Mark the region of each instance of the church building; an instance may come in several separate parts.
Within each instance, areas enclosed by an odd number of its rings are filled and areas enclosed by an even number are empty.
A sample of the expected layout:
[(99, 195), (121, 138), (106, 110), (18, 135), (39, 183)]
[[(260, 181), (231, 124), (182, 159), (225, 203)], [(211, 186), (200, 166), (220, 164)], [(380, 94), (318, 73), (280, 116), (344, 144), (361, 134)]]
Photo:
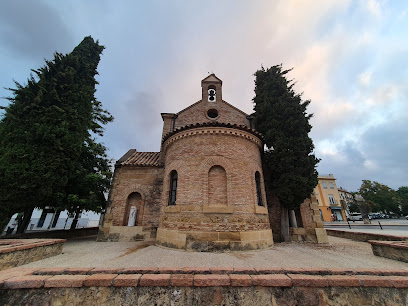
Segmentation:
[[(222, 99), (222, 81), (212, 74), (201, 81), (202, 93), (200, 100), (177, 113), (162, 113), (163, 127), (160, 152), (139, 152), (132, 148), (116, 162), (112, 186), (104, 221), (98, 236), (98, 241), (155, 241), (156, 245), (172, 248), (195, 251), (248, 250), (270, 248), (273, 244), (273, 219), (270, 214), (279, 214), (279, 208), (268, 207), (268, 202), (277, 203), (267, 200), (264, 182), (261, 158), (263, 147), (262, 135), (255, 131), (250, 116)], [(316, 203), (316, 210), (310, 201), (305, 201), (303, 209), (298, 215), (300, 222), (309, 226), (308, 234), (313, 236), (310, 240), (316, 240), (316, 230), (320, 225), (315, 223), (314, 213), (320, 219)], [(296, 235), (297, 240), (307, 240), (306, 233), (303, 239)]]

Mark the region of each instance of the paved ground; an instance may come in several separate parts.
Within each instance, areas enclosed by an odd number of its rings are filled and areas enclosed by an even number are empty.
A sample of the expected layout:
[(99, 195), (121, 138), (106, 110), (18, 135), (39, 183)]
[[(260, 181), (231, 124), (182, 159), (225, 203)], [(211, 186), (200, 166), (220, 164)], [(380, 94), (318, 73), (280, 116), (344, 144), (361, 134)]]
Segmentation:
[(344, 231), (354, 232), (369, 233), (386, 235), (399, 236), (408, 237), (408, 231), (403, 229), (397, 229), (383, 228), (382, 230), (379, 228), (362, 228), (356, 229), (352, 227), (352, 229), (347, 228), (343, 227), (325, 227), (326, 229), (330, 229)]
[(319, 245), (308, 243), (285, 243), (277, 244), (271, 249), (260, 251), (213, 253), (186, 252), (162, 248), (142, 242), (96, 242), (94, 238), (85, 238), (68, 241), (64, 246), (63, 254), (28, 264), (21, 267), (127, 267), (192, 267), (263, 267), (267, 268), (272, 267), (330, 268), (366, 268), (393, 269), (408, 268), (408, 264), (401, 262), (380, 257), (374, 256), (368, 243), (351, 241), (351, 240), (329, 236), (330, 243), (326, 245)]
[[(402, 236), (408, 237), (408, 220), (401, 218), (399, 219), (379, 219), (371, 220), (371, 224), (365, 224), (361, 221), (349, 222), (351, 229), (350, 229), (348, 223), (343, 221), (329, 222), (324, 222), (324, 227), (327, 229), (335, 229), (345, 231), (359, 232), (379, 234), (389, 235)], [(379, 224), (380, 223), (382, 227), (382, 230)]]

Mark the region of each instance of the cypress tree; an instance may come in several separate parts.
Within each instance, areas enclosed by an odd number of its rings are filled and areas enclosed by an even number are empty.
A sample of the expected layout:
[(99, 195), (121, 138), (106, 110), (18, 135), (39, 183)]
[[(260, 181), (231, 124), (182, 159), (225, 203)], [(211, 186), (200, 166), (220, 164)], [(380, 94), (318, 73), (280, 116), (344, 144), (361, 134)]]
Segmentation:
[(315, 167), (319, 161), (313, 153), (314, 149), (313, 141), (308, 135), (311, 129), (310, 120), (313, 114), (307, 114), (306, 110), (311, 100), (302, 101), (300, 94), (296, 94), (293, 89), (294, 83), (286, 78), (286, 74), (292, 70), (283, 70), (281, 64), (265, 70), (263, 67), (255, 73), (254, 119), (255, 128), (264, 135), (266, 148), (263, 158), (265, 173), (265, 180), (268, 187), (278, 198), (282, 206), (281, 225), (283, 230), (282, 239), (286, 242), (289, 238), (288, 227), (288, 210), (296, 209), (311, 195), (318, 182), (318, 175)]
[(69, 55), (55, 53), (53, 61), (46, 61), (46, 65), (34, 71), (25, 87), (16, 82), (16, 88), (11, 90), (13, 95), (0, 123), (0, 210), (4, 209), (6, 216), (18, 212), (24, 212), (24, 221), (18, 232), (24, 231), (34, 208), (43, 208), (47, 206), (74, 211), (85, 209), (96, 210), (96, 202), (104, 206), (103, 192), (108, 188), (110, 176), (109, 161), (106, 157), (106, 147), (96, 142), (96, 136), (103, 136), (103, 125), (113, 120), (112, 116), (107, 112), (95, 98), (95, 91), (97, 68), (104, 47), (88, 36)]

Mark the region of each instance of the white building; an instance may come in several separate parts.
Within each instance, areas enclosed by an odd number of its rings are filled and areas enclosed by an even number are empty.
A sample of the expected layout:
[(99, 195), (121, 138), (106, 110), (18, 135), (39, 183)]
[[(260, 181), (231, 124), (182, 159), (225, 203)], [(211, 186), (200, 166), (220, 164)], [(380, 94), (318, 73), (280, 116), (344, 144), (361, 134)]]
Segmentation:
[[(74, 214), (69, 214), (68, 211), (61, 211), (59, 214), (54, 212), (54, 208), (46, 208), (42, 210), (38, 208), (34, 210), (27, 228), (26, 232), (33, 231), (55, 230), (58, 229), (70, 229), (71, 224), (74, 219)], [(101, 214), (90, 211), (84, 211), (80, 214), (76, 228), (95, 227), (99, 225), (99, 222)], [(15, 214), (10, 220), (8, 224), (5, 229), (5, 233), (9, 229), (9, 233), (15, 233), (17, 226), (17, 214)], [(14, 230), (11, 232), (11, 228)]]

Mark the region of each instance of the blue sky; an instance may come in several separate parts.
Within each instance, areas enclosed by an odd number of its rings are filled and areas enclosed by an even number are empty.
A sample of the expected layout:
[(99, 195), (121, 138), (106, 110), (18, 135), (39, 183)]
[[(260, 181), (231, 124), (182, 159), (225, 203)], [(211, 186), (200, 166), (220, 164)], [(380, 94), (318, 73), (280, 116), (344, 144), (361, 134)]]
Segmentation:
[[(201, 98), (200, 80), (213, 72), (223, 80), (223, 99), (248, 113), (252, 113), (254, 90), (254, 72), (260, 68), (282, 63), (285, 68), (294, 68), (289, 77), (296, 80), (295, 90), (303, 93), (303, 97), (312, 101), (308, 110), (313, 114), (311, 135), (316, 147), (316, 154), (321, 160), (318, 169), (321, 174), (333, 173), (337, 179), (337, 184), (353, 191), (358, 189), (362, 179), (375, 180), (395, 188), (408, 185), (408, 81), (408, 3), (404, 1), (369, 0), (365, 1), (319, 0), (245, 1), (241, 0), (177, 1), (30, 0), (4, 0), (0, 15), (0, 97), (9, 96), (9, 92), (2, 87), (13, 87), (13, 79), (24, 84), (31, 70), (43, 66), (44, 59), (52, 59), (53, 52), (69, 53), (85, 36), (90, 35), (106, 47), (99, 66), (97, 97), (115, 117), (115, 122), (108, 125), (102, 140), (109, 149), (109, 157), (118, 160), (130, 147), (141, 151), (158, 151), (162, 129), (161, 112), (177, 112)], [(6, 106), (9, 101), (1, 99), (0, 105)]]

